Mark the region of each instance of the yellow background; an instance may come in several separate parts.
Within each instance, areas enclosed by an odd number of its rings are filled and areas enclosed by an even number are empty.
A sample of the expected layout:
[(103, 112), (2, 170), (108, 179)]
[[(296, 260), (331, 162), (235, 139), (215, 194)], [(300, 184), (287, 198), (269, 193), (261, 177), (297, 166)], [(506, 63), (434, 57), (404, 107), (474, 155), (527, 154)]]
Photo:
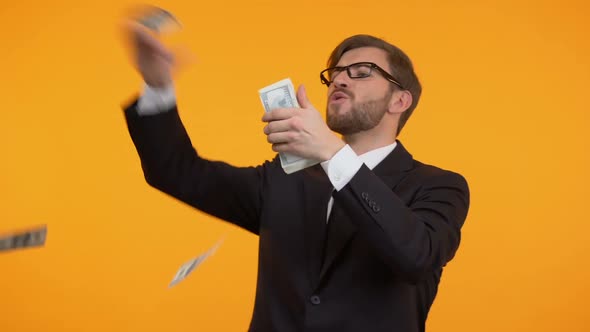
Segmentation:
[[(175, 1), (155, 3), (178, 15), (185, 28), (167, 42), (185, 47), (196, 58), (176, 79), (182, 117), (194, 143), (203, 155), (241, 165), (252, 165), (274, 156), (262, 132), (262, 108), (256, 90), (285, 77), (306, 85), (310, 98), (320, 111), (325, 109), (325, 89), (317, 77), (333, 47), (350, 34), (368, 33), (383, 37), (404, 49), (413, 60), (424, 87), (423, 100), (400, 137), (416, 159), (462, 173), (469, 180), (473, 201), (458, 254), (446, 269), (427, 324), (429, 331), (589, 331), (590, 266), (588, 233), (589, 143), (590, 30), (588, 2), (580, 0), (520, 1), (390, 1), (329, 0)], [(139, 90), (141, 81), (130, 65), (117, 25), (132, 1), (21, 1), (1, 0), (0, 22), (0, 233), (45, 223), (49, 226), (46, 247), (0, 254), (0, 331), (246, 331), (252, 310), (256, 276), (257, 238), (233, 226), (220, 222), (169, 198), (146, 185), (119, 106)], [(216, 253), (175, 288), (166, 287), (181, 264), (205, 250), (225, 235), (225, 241)]]

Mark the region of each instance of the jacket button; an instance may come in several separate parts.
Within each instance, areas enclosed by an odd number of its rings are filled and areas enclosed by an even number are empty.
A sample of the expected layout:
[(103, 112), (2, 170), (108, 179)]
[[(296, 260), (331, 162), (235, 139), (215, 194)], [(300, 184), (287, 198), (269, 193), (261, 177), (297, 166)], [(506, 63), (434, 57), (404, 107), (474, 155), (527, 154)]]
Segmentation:
[(362, 192), (361, 196), (367, 203), (369, 199), (369, 197), (368, 193), (364, 192)]
[(321, 302), (320, 297), (316, 295), (314, 295), (310, 297), (310, 299), (311, 303), (315, 305), (319, 305)]

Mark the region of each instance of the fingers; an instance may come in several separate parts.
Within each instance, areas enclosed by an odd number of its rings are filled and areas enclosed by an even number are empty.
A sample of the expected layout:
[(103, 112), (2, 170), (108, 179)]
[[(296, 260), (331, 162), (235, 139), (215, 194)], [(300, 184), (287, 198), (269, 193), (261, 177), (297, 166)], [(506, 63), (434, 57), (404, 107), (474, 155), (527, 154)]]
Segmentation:
[(275, 144), (283, 144), (285, 145), (293, 141), (293, 138), (294, 134), (290, 132), (278, 132), (276, 133), (272, 133), (268, 135), (267, 134), (267, 139), (268, 143)]
[(291, 130), (293, 127), (288, 120), (282, 120), (280, 121), (274, 121), (270, 122), (264, 127), (263, 132), (267, 135), (274, 133), (285, 132)]
[(171, 48), (171, 52), (174, 56), (175, 61), (176, 65), (183, 67), (193, 64), (197, 62), (197, 56), (185, 45), (179, 45)]
[(136, 21), (127, 21), (123, 23), (123, 30), (126, 35), (132, 44), (136, 52), (141, 53), (148, 53), (154, 54), (167, 60), (168, 61), (172, 61), (173, 57), (173, 53), (166, 48), (151, 31)]
[(300, 121), (297, 121), (297, 118), (291, 118), (286, 120), (274, 121), (267, 124), (264, 128), (264, 132), (267, 136), (267, 141), (273, 145), (273, 150), (278, 152), (289, 151), (291, 148), (290, 144), (293, 144), (302, 139)]
[(172, 68), (171, 68), (173, 76), (176, 76), (183, 71), (188, 67), (193, 64), (197, 62), (197, 58), (194, 53), (193, 53), (185, 46), (177, 46), (172, 48), (171, 53), (173, 57), (171, 61), (173, 64)]
[(279, 108), (268, 112), (267, 112), (263, 115), (262, 120), (263, 122), (267, 122), (283, 120), (288, 119), (294, 116), (299, 110), (295, 108)]

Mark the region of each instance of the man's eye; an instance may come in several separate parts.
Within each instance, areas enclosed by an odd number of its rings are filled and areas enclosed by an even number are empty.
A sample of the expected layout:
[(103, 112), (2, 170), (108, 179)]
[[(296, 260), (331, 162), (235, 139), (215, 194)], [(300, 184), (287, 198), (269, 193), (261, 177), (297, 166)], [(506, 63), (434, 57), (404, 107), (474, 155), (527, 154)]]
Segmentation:
[(370, 76), (371, 72), (371, 67), (365, 64), (360, 64), (352, 67), (351, 66), (351, 70), (354, 74), (354, 76), (359, 77), (366, 77)]
[(368, 70), (361, 70), (357, 72), (357, 75), (361, 77), (366, 77), (370, 76), (370, 71)]

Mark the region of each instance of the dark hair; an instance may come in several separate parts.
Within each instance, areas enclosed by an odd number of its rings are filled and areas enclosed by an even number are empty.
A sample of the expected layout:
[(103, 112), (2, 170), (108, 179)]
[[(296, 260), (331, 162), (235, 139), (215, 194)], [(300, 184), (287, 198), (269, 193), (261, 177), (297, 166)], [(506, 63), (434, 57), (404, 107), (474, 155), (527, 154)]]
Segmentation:
[(398, 135), (416, 107), (418, 103), (421, 94), (422, 88), (417, 76), (414, 71), (413, 65), (409, 57), (400, 49), (382, 39), (369, 35), (356, 35), (348, 38), (341, 42), (332, 52), (328, 60), (328, 67), (332, 67), (336, 65), (344, 53), (353, 49), (364, 47), (375, 47), (384, 50), (388, 56), (387, 58), (390, 66), (390, 72), (393, 76), (401, 85), (404, 89), (409, 91), (412, 96), (412, 103), (408, 109), (401, 114), (397, 130)]

